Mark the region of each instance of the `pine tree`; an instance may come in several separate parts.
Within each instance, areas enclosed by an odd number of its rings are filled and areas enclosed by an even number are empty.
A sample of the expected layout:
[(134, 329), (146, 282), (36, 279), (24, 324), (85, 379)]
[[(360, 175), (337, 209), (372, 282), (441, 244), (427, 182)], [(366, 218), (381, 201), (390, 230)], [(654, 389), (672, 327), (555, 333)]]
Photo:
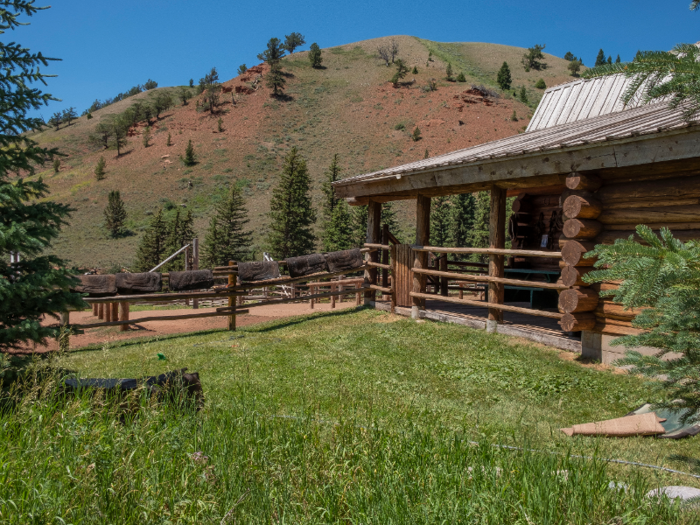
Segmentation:
[(142, 143), (144, 148), (148, 148), (150, 145), (150, 137), (151, 139), (150, 131), (150, 127), (146, 126), (143, 133), (142, 138)]
[(412, 70), (412, 74), (418, 74), (418, 70), (416, 66), (414, 66)]
[(237, 185), (233, 185), (227, 197), (216, 205), (214, 216), (211, 218), (209, 228), (206, 234), (203, 246), (203, 265), (208, 268), (226, 265), (230, 261), (244, 261), (251, 260), (252, 232), (245, 229), (249, 222), (247, 210), (242, 192)]
[(413, 132), (411, 136), (412, 140), (415, 142), (416, 142), (422, 139), (422, 135), (420, 129), (417, 127), (416, 127)]
[(55, 174), (59, 173), (61, 165), (61, 163), (60, 159), (56, 157), (53, 161), (53, 166), (54, 174)]
[[(333, 251), (349, 248), (352, 244), (352, 231), (351, 216), (346, 202), (336, 197), (332, 183), (340, 179), (339, 155), (335, 154), (331, 164), (326, 174), (326, 179), (323, 183), (322, 188), (324, 199), (322, 205), (322, 222), (321, 226), (322, 230), (321, 240), (325, 251)], [(338, 207), (344, 208), (341, 210), (337, 210)]]
[[(22, 178), (10, 180), (10, 176), (19, 173), (29, 176), (35, 174), (35, 168), (58, 154), (58, 150), (42, 148), (25, 133), (42, 125), (41, 119), (27, 115), (54, 99), (33, 86), (38, 82), (44, 82), (45, 76), (39, 72), (39, 67), (47, 67), (49, 59), (9, 39), (9, 32), (25, 25), (21, 18), (31, 16), (40, 11), (31, 1), (15, 0), (2, 0), (0, 4), (0, 22), (6, 37), (0, 41), (0, 53), (3, 57), (3, 67), (0, 71), (0, 96), (3, 106), (3, 116), (0, 134), (0, 260), (0, 351), (5, 351), (27, 342), (43, 343), (48, 337), (56, 337), (60, 330), (54, 323), (42, 325), (41, 321), (44, 316), (56, 317), (57, 313), (73, 309), (83, 309), (86, 305), (79, 294), (69, 292), (77, 283), (63, 260), (53, 255), (48, 255), (52, 241), (58, 237), (72, 210), (68, 206), (48, 200), (49, 188), (41, 179), (29, 180)], [(22, 261), (8, 264), (11, 254), (20, 254)]]
[[(187, 244), (191, 244), (196, 235), (194, 228), (194, 220), (191, 210), (188, 210), (186, 216), (181, 219), (181, 213), (178, 208), (172, 221), (167, 227), (167, 236), (165, 244), (165, 251), (164, 256), (168, 256), (180, 249)], [(164, 267), (164, 271), (184, 271), (186, 267), (184, 257), (178, 256), (170, 262)], [(190, 258), (190, 262), (192, 262), (191, 253), (189, 250)]]
[(546, 89), (546, 84), (545, 82), (541, 77), (534, 86), (538, 89)]
[(432, 199), (431, 205), (430, 222), (431, 229), (430, 236), (431, 245), (444, 247), (448, 245), (450, 241), (450, 231), (452, 208), (449, 197), (445, 196), (440, 196)]
[(310, 61), (313, 68), (320, 68), (322, 64), (322, 51), (320, 47), (319, 47), (317, 43), (313, 43), (310, 47), (308, 56)]
[(600, 49), (596, 59), (594, 68), (605, 64), (606, 62), (606, 58), (603, 49)]
[(522, 86), (520, 92), (519, 97), (520, 101), (526, 104), (528, 103), (528, 97), (527, 92), (525, 86)]
[(505, 91), (511, 89), (512, 79), (510, 69), (506, 61), (504, 61), (498, 73), (497, 82), (501, 89)]
[(390, 233), (400, 239), (402, 236), (402, 232), (399, 223), (397, 214), (393, 207), (393, 202), (387, 202), (382, 204), (381, 221), (382, 226), (386, 225)]
[(123, 235), (125, 230), (124, 225), (127, 217), (127, 213), (123, 202), (121, 198), (119, 190), (111, 190), (108, 196), (108, 204), (104, 211), (105, 221), (105, 226), (112, 238), (117, 238)]
[(272, 96), (277, 97), (282, 95), (286, 84), (286, 80), (284, 76), (283, 72), (279, 63), (274, 63), (266, 77), (266, 86), (273, 90)]
[(101, 156), (97, 164), (94, 172), (96, 180), (100, 181), (104, 179), (106, 171), (105, 172), (106, 162), (103, 156)]
[(532, 69), (539, 70), (546, 68), (546, 63), (543, 62), (544, 58), (542, 51), (545, 49), (546, 45), (535, 45), (527, 49), (529, 50), (523, 56), (521, 61), (524, 67), (526, 72), (528, 72)]
[(268, 41), (266, 50), (258, 55), (258, 59), (266, 62), (271, 67), (278, 64), (284, 56), (285, 46), (278, 38), (272, 38)]
[(192, 143), (191, 139), (190, 139), (186, 148), (185, 156), (183, 160), (184, 165), (189, 167), (193, 166), (197, 164), (196, 155), (194, 151), (194, 147)]
[(608, 64), (612, 64), (613, 63), (612, 58), (611, 56), (608, 56), (606, 63)]
[(112, 127), (112, 134), (117, 151), (118, 158), (121, 154), (121, 150), (127, 143), (127, 132), (129, 128), (129, 125), (125, 117), (119, 117), (111, 120)]
[(366, 234), (368, 219), (368, 208), (365, 204), (364, 206), (357, 206), (352, 209), (353, 239), (353, 246), (358, 247), (362, 247), (366, 241)]
[(172, 145), (171, 138), (171, 133), (168, 133), (167, 139), (166, 142), (166, 146), (169, 147)]
[(453, 69), (451, 63), (448, 62), (446, 69), (446, 78), (448, 81), (452, 81), (453, 79)]
[(472, 193), (463, 193), (453, 197), (450, 238), (452, 245), (456, 247), (470, 247), (471, 233), (474, 228), (476, 200)]
[(641, 312), (632, 323), (634, 327), (644, 330), (641, 334), (624, 336), (613, 341), (611, 345), (621, 345), (631, 349), (642, 347), (654, 348), (660, 350), (653, 356), (644, 356), (635, 351), (630, 351), (616, 365), (633, 365), (629, 373), (640, 374), (655, 379), (648, 384), (661, 395), (662, 401), (655, 406), (679, 411), (683, 423), (694, 423), (700, 421), (700, 317), (700, 245), (696, 240), (684, 243), (674, 238), (670, 230), (662, 228), (658, 237), (648, 226), (639, 225), (636, 232), (646, 245), (635, 242), (633, 235), (626, 240), (619, 240), (613, 245), (599, 245), (591, 252), (598, 257), (595, 268), (605, 268), (591, 272), (583, 279), (587, 282), (617, 281), (621, 283), (617, 290), (603, 291), (600, 295), (611, 297), (626, 308), (640, 308)]
[(163, 260), (166, 255), (166, 245), (168, 234), (168, 228), (163, 216), (162, 210), (160, 208), (153, 216), (148, 227), (141, 240), (137, 252), (136, 270), (142, 272), (147, 272), (158, 265)]
[(305, 161), (294, 146), (286, 158), (278, 186), (273, 191), (270, 206), (269, 216), (271, 220), (268, 241), (269, 248), (274, 257), (280, 259), (313, 253), (315, 246), (315, 237), (313, 231), (313, 226), (316, 220), (316, 215), (311, 198), (311, 182)]
[(304, 36), (297, 32), (294, 32), (289, 35), (286, 35), (285, 38), (284, 48), (291, 54), (293, 54), (296, 48), (303, 46), (306, 42)]
[(571, 61), (575, 60), (577, 58), (569, 51), (563, 56), (564, 60)]
[(391, 80), (392, 84), (396, 87), (398, 86), (400, 81), (406, 76), (409, 70), (408, 67), (403, 60), (399, 59), (395, 59), (395, 64), (397, 69), (394, 75)]
[[(474, 208), (474, 219), (471, 231), (469, 233), (467, 241), (469, 246), (482, 248), (489, 246), (490, 201), (490, 194), (487, 190), (482, 192), (478, 192), (475, 198)], [(486, 260), (485, 257), (475, 256), (473, 260)]]
[(571, 61), (567, 67), (570, 72), (572, 76), (577, 77), (579, 76), (579, 73), (581, 69), (581, 63), (579, 60), (575, 59), (575, 60)]
[(616, 59), (615, 62), (617, 64), (621, 63), (621, 59), (619, 54), (618, 54)]

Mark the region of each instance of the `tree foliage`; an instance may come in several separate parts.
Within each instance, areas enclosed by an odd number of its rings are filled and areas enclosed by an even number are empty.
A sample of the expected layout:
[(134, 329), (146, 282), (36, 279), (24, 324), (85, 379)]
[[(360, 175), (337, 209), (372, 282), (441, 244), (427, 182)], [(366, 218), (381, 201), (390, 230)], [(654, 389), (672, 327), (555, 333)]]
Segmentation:
[(507, 62), (504, 61), (498, 73), (497, 78), (497, 82), (501, 89), (505, 91), (511, 89), (512, 79), (511, 72)]
[(246, 229), (249, 220), (244, 198), (239, 186), (233, 184), (226, 198), (221, 201), (216, 205), (214, 215), (210, 220), (209, 228), (206, 234), (203, 246), (203, 266), (209, 268), (225, 265), (230, 261), (244, 261), (251, 260), (252, 232)]
[[(191, 244), (193, 240), (197, 235), (194, 229), (194, 218), (191, 210), (188, 210), (185, 216), (181, 218), (181, 210), (177, 209), (172, 221), (167, 226), (167, 237), (165, 243), (165, 248), (164, 257), (167, 257), (188, 244)], [(184, 271), (186, 267), (184, 256), (178, 256), (163, 267), (164, 271)], [(192, 254), (192, 250), (188, 250), (189, 263), (193, 263)]]
[[(61, 329), (56, 325), (42, 325), (41, 320), (46, 314), (57, 319), (57, 313), (73, 308), (81, 309), (86, 306), (80, 295), (70, 291), (78, 282), (59, 257), (44, 254), (65, 224), (71, 210), (68, 206), (47, 200), (48, 187), (42, 180), (10, 179), (11, 174), (21, 173), (32, 176), (36, 167), (58, 155), (58, 150), (40, 147), (25, 133), (42, 125), (41, 119), (27, 115), (56, 99), (32, 86), (39, 82), (45, 83), (45, 76), (38, 70), (42, 66), (46, 67), (51, 59), (4, 38), (0, 43), (0, 54), (3, 58), (3, 67), (0, 73), (0, 92), (3, 108), (0, 114), (0, 258), (4, 261), (0, 265), (0, 351), (4, 351), (28, 342), (42, 343), (49, 337), (56, 337)], [(6, 33), (26, 24), (20, 17), (31, 16), (38, 12), (32, 1), (0, 0), (0, 31)], [(11, 254), (20, 254), (21, 261), (7, 264)]]
[(183, 165), (190, 167), (196, 165), (197, 163), (196, 155), (194, 149), (191, 139), (190, 139), (186, 148), (185, 155), (183, 159)]
[(222, 88), (219, 82), (219, 77), (218, 72), (214, 66), (200, 81), (200, 91), (205, 94), (203, 102), (206, 108), (212, 113), (214, 112), (216, 107), (219, 105), (220, 95)]
[(444, 247), (450, 244), (450, 229), (452, 213), (452, 207), (449, 197), (445, 196), (441, 196), (431, 199), (430, 228), (430, 239), (431, 245)]
[(308, 56), (310, 61), (313, 68), (320, 68), (322, 65), (322, 51), (320, 47), (316, 43), (311, 44)]
[(276, 97), (280, 97), (283, 93), (286, 84), (286, 80), (283, 72), (279, 63), (275, 63), (270, 69), (270, 70), (266, 76), (266, 84), (268, 88), (272, 89), (272, 96)]
[(398, 87), (401, 80), (406, 77), (409, 71), (408, 67), (404, 61), (400, 59), (395, 60), (396, 71), (394, 75), (391, 80), (394, 87)]
[(476, 200), (472, 193), (464, 193), (456, 195), (452, 199), (452, 213), (450, 225), (450, 238), (453, 246), (458, 247), (466, 247), (470, 246), (470, 236), (474, 225)]
[(563, 56), (564, 60), (571, 61), (575, 60), (576, 58), (574, 54), (569, 51)]
[(526, 71), (530, 71), (531, 69), (538, 70), (545, 69), (547, 66), (544, 60), (544, 56), (542, 52), (545, 49), (546, 45), (541, 45), (537, 44), (532, 47), (528, 48), (528, 50), (523, 56), (521, 61)]
[(148, 227), (144, 233), (137, 250), (137, 254), (136, 271), (147, 272), (158, 265), (162, 261), (166, 255), (166, 246), (168, 235), (168, 228), (161, 208), (153, 216)]
[(105, 169), (106, 165), (106, 161), (102, 155), (99, 159), (94, 171), (95, 177), (97, 181), (103, 180), (105, 177), (106, 170)]
[(274, 257), (280, 259), (313, 253), (315, 246), (315, 236), (313, 232), (313, 226), (316, 221), (316, 213), (311, 201), (311, 181), (305, 160), (294, 146), (286, 157), (278, 185), (273, 191), (270, 203), (270, 231), (268, 235), (268, 243), (270, 251)]
[(567, 68), (572, 76), (577, 77), (579, 76), (579, 73), (581, 69), (581, 63), (578, 59), (574, 59), (568, 64)]
[(321, 239), (324, 251), (328, 252), (348, 249), (353, 246), (353, 222), (349, 207), (345, 200), (336, 197), (332, 183), (340, 179), (341, 170), (339, 164), (339, 157), (336, 153), (326, 173), (326, 179), (322, 186), (324, 197), (322, 204), (322, 232)]
[(277, 38), (271, 38), (268, 42), (265, 50), (257, 56), (259, 60), (265, 61), (271, 67), (279, 63), (285, 55), (284, 53), (285, 49), (284, 44)]
[(652, 386), (665, 392), (665, 400), (657, 406), (683, 411), (682, 420), (689, 422), (700, 422), (700, 242), (694, 241), (684, 243), (674, 238), (670, 230), (662, 228), (658, 236), (647, 226), (639, 225), (636, 232), (645, 244), (639, 244), (632, 235), (627, 239), (618, 239), (614, 245), (599, 245), (590, 253), (598, 257), (595, 270), (584, 277), (587, 282), (621, 281), (618, 290), (601, 291), (601, 296), (610, 296), (625, 307), (643, 309), (632, 323), (634, 327), (646, 330), (640, 334), (625, 336), (614, 340), (612, 344), (632, 348), (644, 346), (659, 349), (655, 355), (645, 356), (630, 350), (618, 364), (634, 366), (630, 373), (639, 373), (651, 378), (666, 377), (661, 381), (653, 381)]
[(297, 32), (293, 32), (289, 35), (285, 36), (284, 48), (291, 54), (293, 54), (296, 48), (303, 46), (306, 42), (304, 36)]
[(589, 70), (583, 75), (588, 78), (622, 74), (632, 79), (622, 98), (626, 105), (638, 97), (644, 104), (668, 97), (670, 108), (683, 107), (683, 117), (689, 121), (697, 115), (700, 110), (700, 50), (695, 44), (678, 44), (671, 52), (659, 51), (638, 52), (633, 62), (606, 64)]
[(606, 58), (603, 49), (600, 49), (598, 55), (597, 55), (594, 67), (597, 67), (606, 64)]
[(125, 232), (125, 223), (127, 215), (123, 200), (121, 198), (119, 190), (111, 190), (108, 196), (108, 204), (104, 211), (105, 221), (105, 227), (112, 238), (120, 238)]

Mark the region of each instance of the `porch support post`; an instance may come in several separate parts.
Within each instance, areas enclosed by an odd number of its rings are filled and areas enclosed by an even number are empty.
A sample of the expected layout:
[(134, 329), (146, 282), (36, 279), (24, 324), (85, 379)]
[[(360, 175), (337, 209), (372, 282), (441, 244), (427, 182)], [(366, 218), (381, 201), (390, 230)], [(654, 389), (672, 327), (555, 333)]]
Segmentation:
[[(489, 235), (489, 248), (505, 248), (506, 193), (506, 189), (495, 186), (491, 187), (490, 210)], [(504, 268), (504, 255), (489, 255), (489, 277), (505, 277)], [(488, 301), (494, 303), (502, 304), (504, 301), (504, 287), (503, 283), (490, 282), (489, 286)], [(488, 314), (487, 331), (495, 331), (495, 324), (503, 322), (503, 311), (496, 309), (489, 309)]]
[[(366, 242), (371, 243), (379, 244), (381, 240), (381, 219), (382, 203), (370, 200), (368, 204), (368, 214)], [(366, 284), (377, 284), (377, 279), (378, 273), (377, 268), (370, 268), (365, 271), (364, 280)], [(372, 290), (366, 290), (364, 294), (364, 303), (367, 307), (371, 301), (375, 301), (376, 295), (376, 291)], [(372, 251), (367, 254), (366, 261), (379, 262), (379, 251)]]
[[(429, 245), (430, 235), (430, 209), (431, 201), (430, 197), (418, 195), (416, 205), (416, 237), (415, 244), (419, 246), (425, 246)], [(426, 275), (413, 273), (413, 291), (419, 293), (425, 293), (426, 285)], [(414, 252), (414, 258), (413, 267), (421, 269), (428, 267), (428, 252)], [(413, 297), (412, 318), (419, 319), (419, 309), (425, 309), (425, 300)]]

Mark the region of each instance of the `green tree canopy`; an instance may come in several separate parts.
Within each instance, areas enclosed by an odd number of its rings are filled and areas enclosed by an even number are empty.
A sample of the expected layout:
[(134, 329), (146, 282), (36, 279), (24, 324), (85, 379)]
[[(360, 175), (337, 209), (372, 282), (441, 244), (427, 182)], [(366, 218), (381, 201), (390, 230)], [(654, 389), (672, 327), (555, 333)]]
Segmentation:
[(259, 60), (265, 61), (271, 67), (279, 63), (281, 59), (285, 56), (284, 53), (285, 48), (283, 43), (277, 38), (272, 38), (268, 41), (266, 50), (257, 56)]
[(576, 59), (576, 58), (569, 50), (564, 56), (563, 58), (568, 61), (571, 61)]
[(466, 247), (470, 246), (470, 236), (474, 226), (475, 216), (475, 196), (471, 193), (463, 193), (453, 197), (452, 215), (450, 226), (451, 229), (450, 236), (453, 246), (458, 247)]
[(137, 250), (137, 255), (136, 270), (142, 272), (147, 272), (156, 266), (167, 256), (166, 251), (166, 246), (168, 234), (168, 229), (166, 221), (164, 219), (162, 209), (159, 209), (153, 216), (148, 227), (144, 233)]
[(316, 221), (316, 215), (311, 198), (311, 181), (305, 160), (299, 153), (296, 147), (293, 147), (285, 159), (283, 170), (278, 185), (273, 191), (270, 206), (270, 231), (268, 237), (269, 250), (275, 258), (280, 259), (313, 253), (315, 248), (315, 236), (313, 232), (313, 226)]
[(544, 56), (542, 52), (545, 49), (546, 45), (541, 45), (537, 44), (532, 47), (528, 48), (528, 50), (523, 56), (521, 61), (526, 71), (530, 71), (532, 69), (537, 70), (546, 69), (547, 65), (544, 61)]
[(203, 246), (203, 258), (202, 263), (204, 267), (210, 268), (227, 265), (229, 261), (244, 261), (251, 260), (252, 232), (245, 228), (249, 221), (244, 198), (239, 186), (233, 184), (226, 198), (220, 201), (215, 208), (215, 213), (210, 222)]
[(303, 46), (306, 42), (304, 36), (297, 32), (293, 32), (289, 35), (286, 35), (285, 38), (284, 48), (291, 54), (293, 54), (296, 48)]
[(606, 58), (603, 49), (600, 49), (598, 55), (597, 55), (594, 67), (597, 67), (606, 64)]
[(444, 247), (450, 244), (450, 229), (452, 213), (452, 206), (449, 197), (445, 196), (441, 196), (432, 198), (430, 218), (430, 239), (431, 245)]
[[(33, 52), (8, 38), (0, 41), (0, 54), (3, 58), (3, 67), (0, 71), (0, 91), (3, 107), (0, 117), (0, 258), (4, 261), (0, 265), (0, 351), (4, 351), (28, 342), (42, 343), (49, 337), (56, 337), (60, 331), (57, 325), (41, 325), (43, 315), (54, 316), (71, 308), (82, 308), (86, 306), (79, 294), (69, 292), (78, 283), (61, 258), (44, 254), (64, 226), (71, 210), (68, 206), (46, 200), (49, 188), (42, 180), (12, 179), (13, 174), (33, 175), (36, 167), (58, 155), (58, 150), (41, 147), (25, 134), (30, 130), (39, 128), (42, 119), (29, 116), (29, 112), (38, 110), (54, 98), (34, 87), (37, 82), (44, 82), (45, 76), (39, 72), (39, 67), (48, 65), (50, 59)], [(6, 33), (26, 24), (20, 18), (32, 16), (38, 12), (32, 1), (4, 0), (0, 2), (0, 31)], [(16, 261), (8, 264), (12, 256)]]
[(123, 235), (125, 231), (125, 223), (127, 215), (123, 200), (121, 198), (119, 190), (111, 190), (108, 196), (108, 204), (104, 211), (105, 221), (105, 226), (112, 238), (117, 238)]
[(498, 85), (500, 86), (502, 90), (510, 90), (512, 82), (511, 72), (507, 62), (504, 61), (498, 73), (497, 80)]
[(313, 43), (310, 47), (308, 56), (310, 61), (313, 68), (320, 68), (322, 65), (322, 51), (320, 47), (319, 47), (317, 43)]

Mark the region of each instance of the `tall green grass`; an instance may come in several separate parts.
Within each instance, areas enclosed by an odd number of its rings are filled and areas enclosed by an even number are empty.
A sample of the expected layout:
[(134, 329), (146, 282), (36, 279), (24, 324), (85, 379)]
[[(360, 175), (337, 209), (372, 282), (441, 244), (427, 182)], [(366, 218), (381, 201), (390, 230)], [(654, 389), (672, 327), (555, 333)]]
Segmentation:
[[(431, 428), (426, 428), (424, 414), (419, 425), (410, 416), (386, 429), (374, 419), (358, 420), (350, 409), (342, 421), (324, 421), (311, 404), (305, 406), (306, 417), (289, 417), (267, 414), (258, 404), (254, 394), (243, 385), (229, 396), (209, 405), (199, 413), (184, 407), (156, 404), (143, 397), (136, 400), (140, 410), (125, 411), (124, 404), (85, 395), (70, 398), (36, 392), (26, 395), (17, 406), (0, 414), (0, 520), (5, 523), (364, 523), (582, 524), (599, 523), (629, 524), (692, 523), (692, 517), (667, 502), (652, 501), (643, 496), (651, 487), (642, 476), (632, 471), (622, 479), (603, 462), (579, 460), (568, 456), (498, 449), (486, 441), (474, 446), (463, 437), (468, 432), (444, 429), (436, 417)], [(630, 486), (626, 491), (609, 490), (610, 481), (622, 481)]]

